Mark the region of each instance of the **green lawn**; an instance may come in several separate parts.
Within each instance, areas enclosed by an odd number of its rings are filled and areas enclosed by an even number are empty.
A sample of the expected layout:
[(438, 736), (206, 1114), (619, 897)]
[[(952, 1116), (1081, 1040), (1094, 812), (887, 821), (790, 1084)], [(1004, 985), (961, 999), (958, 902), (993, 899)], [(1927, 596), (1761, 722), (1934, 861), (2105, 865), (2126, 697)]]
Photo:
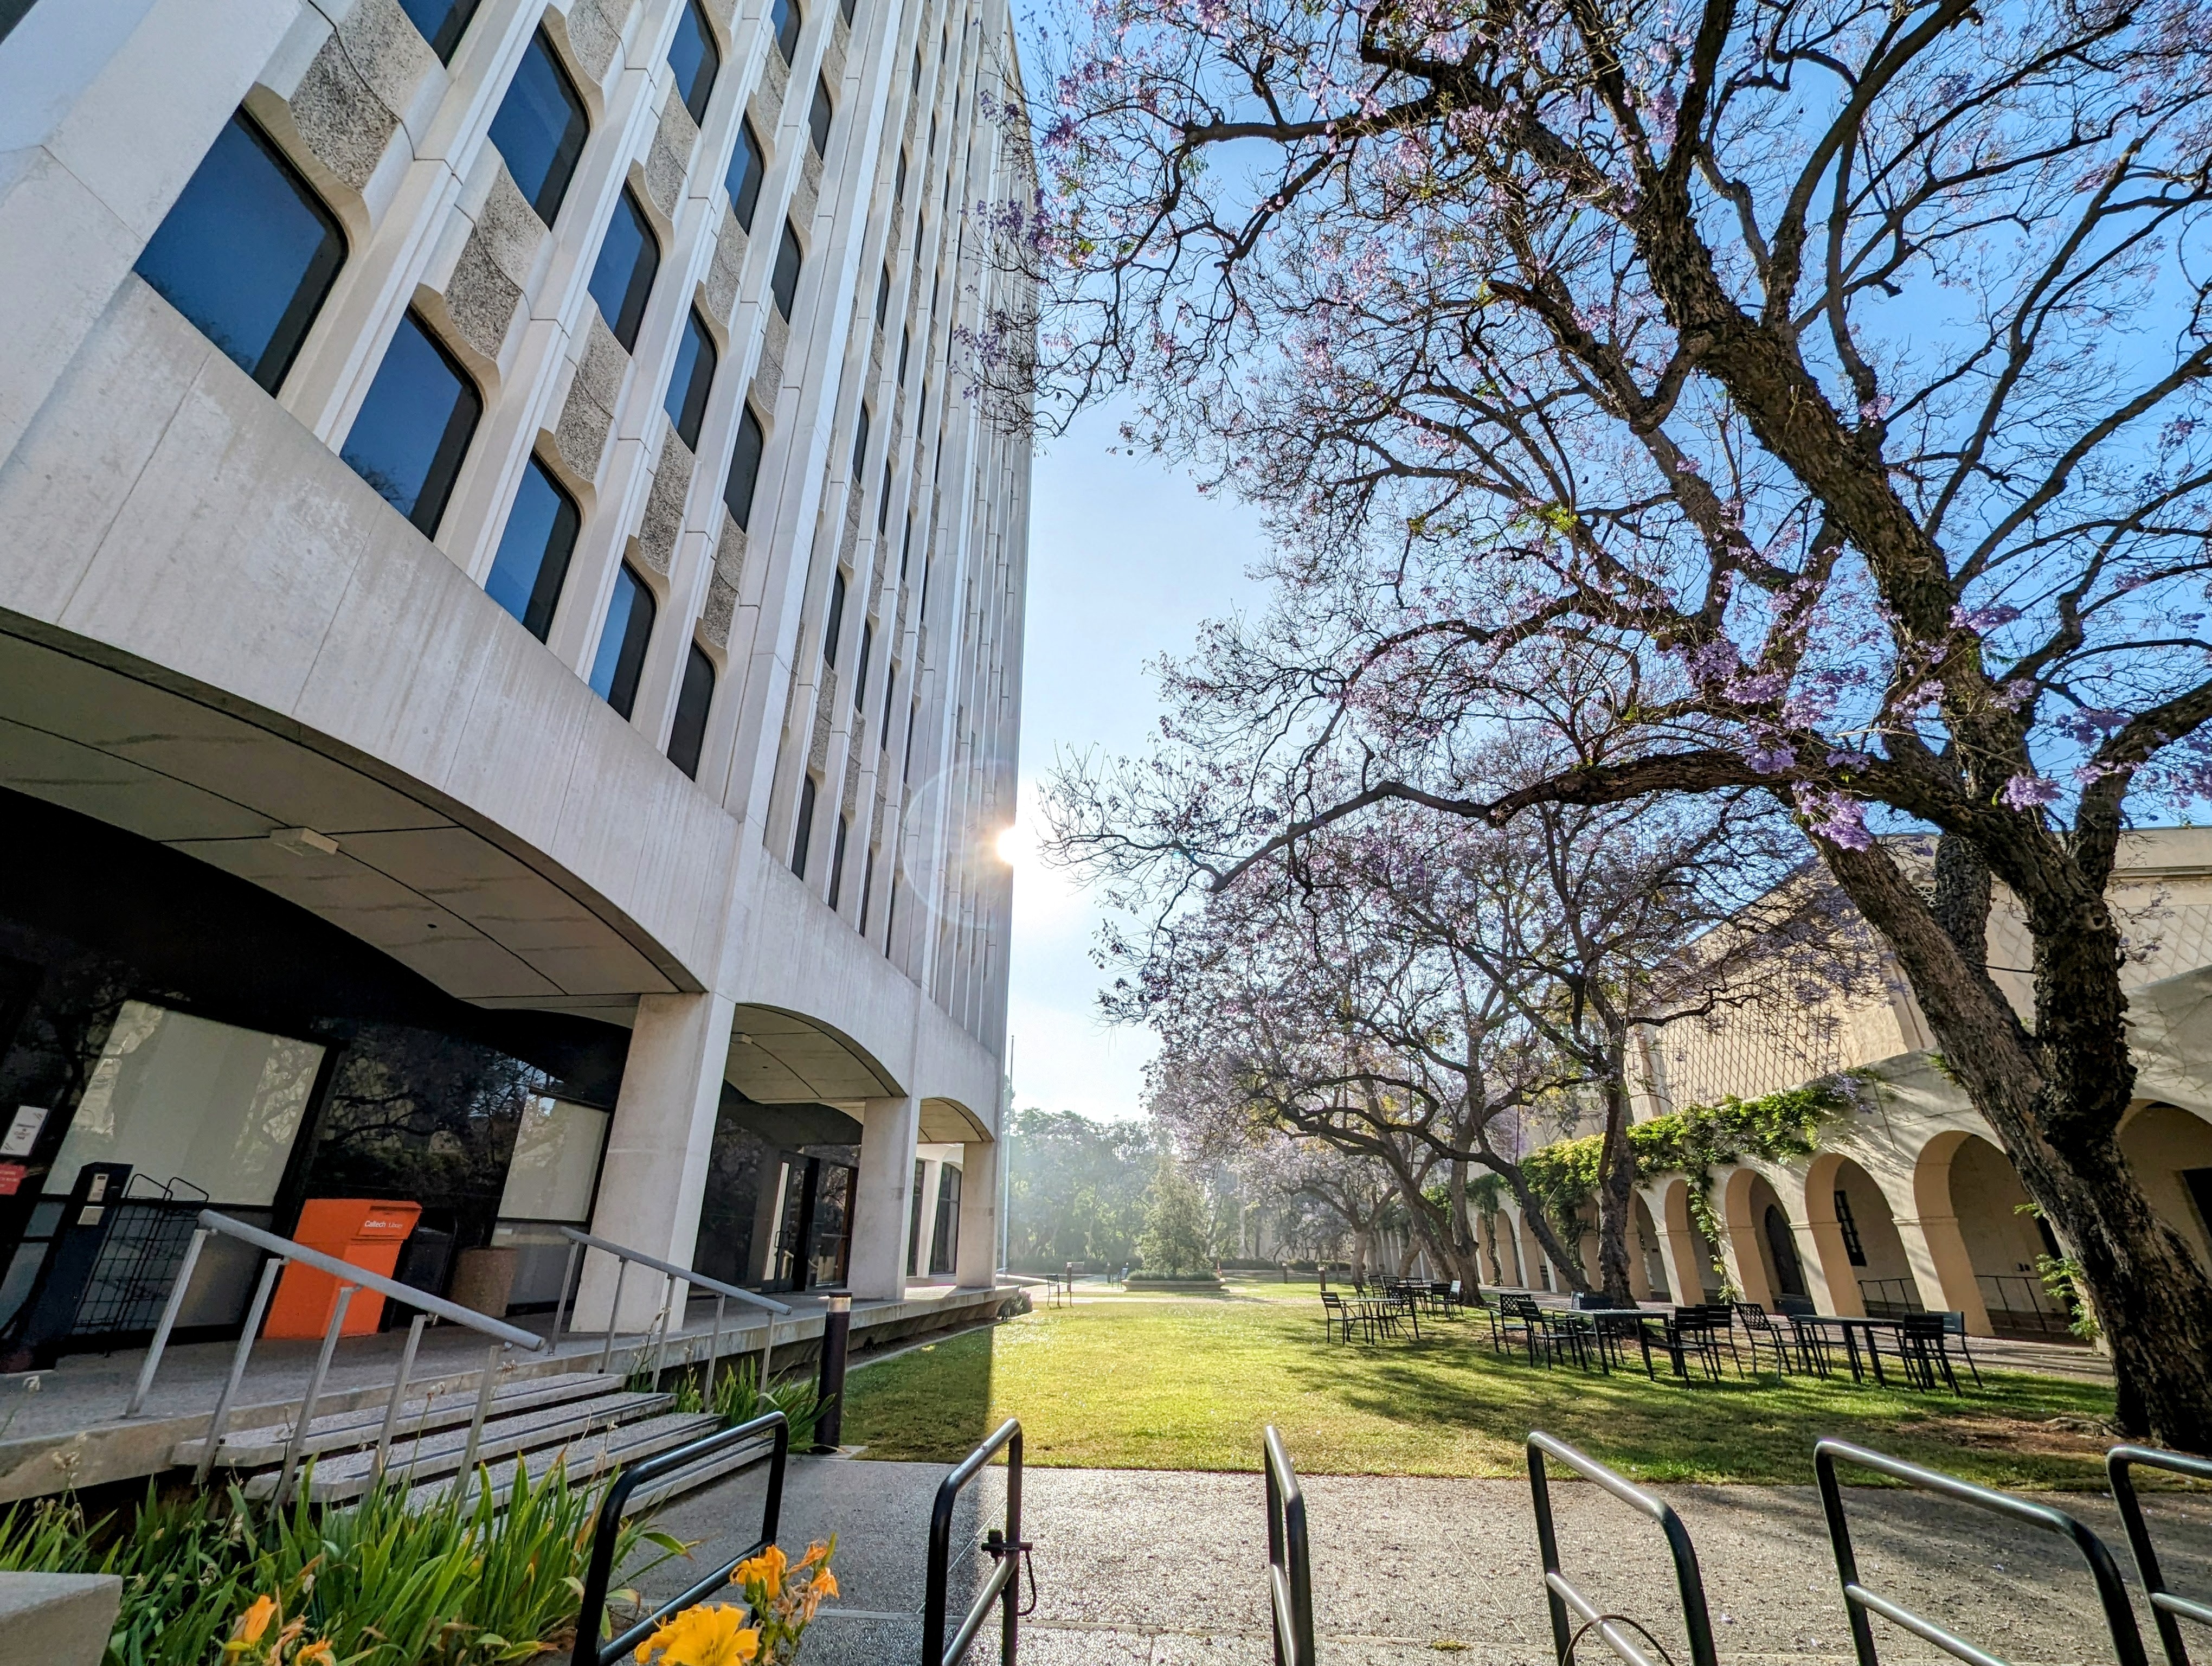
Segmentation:
[(2113, 1414), (2109, 1388), (2060, 1379), (1984, 1371), (1985, 1390), (1961, 1400), (1801, 1377), (1651, 1382), (1638, 1371), (1607, 1377), (1495, 1357), (1482, 1316), (1423, 1324), (1424, 1341), (1372, 1347), (1324, 1344), (1315, 1288), (1240, 1285), (1222, 1296), (1108, 1294), (925, 1347), (855, 1373), (842, 1438), (877, 1458), (954, 1462), (1008, 1414), (1023, 1420), (1026, 1462), (1058, 1467), (1249, 1470), (1258, 1468), (1261, 1426), (1279, 1426), (1302, 1473), (1500, 1476), (1524, 1474), (1523, 1439), (1541, 1427), (1640, 1479), (1723, 1482), (1809, 1483), (1814, 1438), (1832, 1433), (2002, 1487), (2100, 1487), (2104, 1445), (2093, 1425)]

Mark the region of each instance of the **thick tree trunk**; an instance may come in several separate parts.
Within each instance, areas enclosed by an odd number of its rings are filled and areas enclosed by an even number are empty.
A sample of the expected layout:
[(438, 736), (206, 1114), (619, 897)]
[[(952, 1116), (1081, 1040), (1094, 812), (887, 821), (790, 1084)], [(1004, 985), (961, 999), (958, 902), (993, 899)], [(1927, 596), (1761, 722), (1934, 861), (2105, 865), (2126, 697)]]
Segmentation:
[[(1632, 1217), (1635, 1177), (1633, 1152), (1628, 1139), (1628, 1098), (1618, 1069), (1613, 1071), (1606, 1085), (1607, 1122), (1601, 1147), (1598, 1189), (1600, 1286), (1607, 1299), (1618, 1305), (1632, 1305), (1627, 1243), (1629, 1224)], [(1616, 1061), (1620, 1057), (1620, 1049), (1613, 1049)]]
[(2174, 1231), (2156, 1219), (2118, 1147), (2118, 1126), (2133, 1097), (2118, 934), (2100, 893), (2060, 886), (2024, 898), (2034, 952), (2037, 1033), (2030, 1035), (1980, 966), (1971, 962), (1881, 849), (1855, 853), (1823, 847), (1830, 867), (1863, 914), (1892, 945), (1941, 1046), (1948, 1067), (2003, 1143), (2027, 1192), (2074, 1259), (2114, 1358), (2122, 1431), (2195, 1451), (2212, 1450), (2212, 1281)]
[(1496, 1211), (1486, 1212), (1482, 1218), (1489, 1231), (1487, 1251), (1491, 1272), (1491, 1283), (1494, 1286), (1504, 1286), (1507, 1281), (1503, 1265), (1498, 1251), (1497, 1238), (1498, 1230)]
[(1578, 1255), (1571, 1255), (1544, 1206), (1523, 1181), (1518, 1164), (1485, 1156), (1479, 1158), (1504, 1179), (1546, 1256), (1572, 1292), (1587, 1293), (1591, 1286)]

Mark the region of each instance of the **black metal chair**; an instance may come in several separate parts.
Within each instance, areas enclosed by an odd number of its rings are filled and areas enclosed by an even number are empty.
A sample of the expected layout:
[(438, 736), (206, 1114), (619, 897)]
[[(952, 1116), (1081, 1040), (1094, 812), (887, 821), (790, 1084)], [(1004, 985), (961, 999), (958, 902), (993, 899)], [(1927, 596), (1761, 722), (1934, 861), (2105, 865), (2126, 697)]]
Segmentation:
[(1494, 1352), (1502, 1354), (1517, 1335), (1520, 1346), (1525, 1349), (1531, 1365), (1534, 1364), (1539, 1336), (1542, 1328), (1541, 1310), (1531, 1298), (1523, 1293), (1500, 1292), (1496, 1306), (1486, 1310), (1491, 1324)]
[(1348, 1344), (1351, 1340), (1351, 1329), (1353, 1323), (1360, 1322), (1371, 1336), (1371, 1328), (1368, 1328), (1363, 1316), (1356, 1314), (1348, 1307), (1340, 1295), (1332, 1292), (1322, 1292), (1320, 1298), (1324, 1307), (1325, 1339), (1335, 1333), (1341, 1342)]
[(1978, 1390), (1982, 1386), (1978, 1367), (1971, 1353), (1964, 1312), (1958, 1310), (1942, 1310), (1941, 1316), (1944, 1321), (1947, 1337), (1956, 1341), (1961, 1358), (1967, 1365)]
[(1732, 1304), (1734, 1320), (1742, 1325), (1751, 1348), (1751, 1371), (1754, 1376), (1760, 1371), (1759, 1351), (1762, 1342), (1774, 1353), (1776, 1374), (1785, 1374), (1791, 1369), (1791, 1345), (1774, 1317), (1768, 1314), (1761, 1304), (1739, 1301)]
[(1832, 1362), (1830, 1352), (1832, 1339), (1826, 1326), (1820, 1322), (1818, 1316), (1790, 1315), (1800, 1368), (1806, 1373), (1825, 1378), (1832, 1376)]
[(1741, 1376), (1741, 1367), (1734, 1348), (1731, 1318), (1725, 1308), (1707, 1304), (1678, 1308), (1668, 1324), (1672, 1341), (1685, 1359), (1693, 1354), (1711, 1380), (1721, 1378), (1721, 1347), (1724, 1339)]
[(1933, 1391), (1939, 1374), (1954, 1395), (1961, 1395), (1946, 1347), (1948, 1329), (1941, 1312), (1901, 1315), (1896, 1321), (1893, 1334), (1906, 1380), (1924, 1390)]

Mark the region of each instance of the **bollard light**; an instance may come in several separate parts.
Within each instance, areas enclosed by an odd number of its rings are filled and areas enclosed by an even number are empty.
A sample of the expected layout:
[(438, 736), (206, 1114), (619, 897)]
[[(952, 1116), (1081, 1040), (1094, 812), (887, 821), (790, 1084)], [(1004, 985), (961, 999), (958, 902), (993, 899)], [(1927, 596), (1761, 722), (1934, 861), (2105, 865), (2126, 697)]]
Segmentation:
[(851, 1318), (852, 1297), (845, 1292), (828, 1295), (817, 1388), (817, 1403), (823, 1409), (816, 1428), (814, 1451), (830, 1452), (840, 1445), (843, 1394)]

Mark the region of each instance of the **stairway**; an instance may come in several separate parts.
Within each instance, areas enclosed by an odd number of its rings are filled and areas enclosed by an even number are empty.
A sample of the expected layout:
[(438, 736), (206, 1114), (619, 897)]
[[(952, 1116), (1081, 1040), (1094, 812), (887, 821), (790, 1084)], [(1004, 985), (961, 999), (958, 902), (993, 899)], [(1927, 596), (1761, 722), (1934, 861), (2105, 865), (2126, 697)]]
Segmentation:
[[(672, 1394), (630, 1390), (618, 1375), (580, 1372), (518, 1380), (495, 1389), (478, 1444), (477, 1462), (488, 1470), (495, 1499), (503, 1501), (512, 1488), (518, 1456), (534, 1481), (563, 1461), (576, 1479), (604, 1477), (627, 1464), (714, 1432), (721, 1424), (713, 1414), (677, 1412)], [(387, 1473), (407, 1480), (413, 1501), (427, 1505), (447, 1498), (458, 1478), (476, 1408), (477, 1384), (466, 1381), (404, 1402), (394, 1426)], [(335, 1505), (357, 1499), (371, 1488), (385, 1408), (380, 1405), (317, 1417), (310, 1425), (301, 1453), (309, 1499)], [(294, 1426), (287, 1421), (227, 1431), (217, 1450), (216, 1468), (234, 1472), (249, 1499), (273, 1498)], [(742, 1448), (634, 1497), (639, 1507), (689, 1491), (757, 1460), (765, 1448)], [(198, 1465), (206, 1447), (204, 1438), (180, 1441), (171, 1454), (174, 1465)]]

